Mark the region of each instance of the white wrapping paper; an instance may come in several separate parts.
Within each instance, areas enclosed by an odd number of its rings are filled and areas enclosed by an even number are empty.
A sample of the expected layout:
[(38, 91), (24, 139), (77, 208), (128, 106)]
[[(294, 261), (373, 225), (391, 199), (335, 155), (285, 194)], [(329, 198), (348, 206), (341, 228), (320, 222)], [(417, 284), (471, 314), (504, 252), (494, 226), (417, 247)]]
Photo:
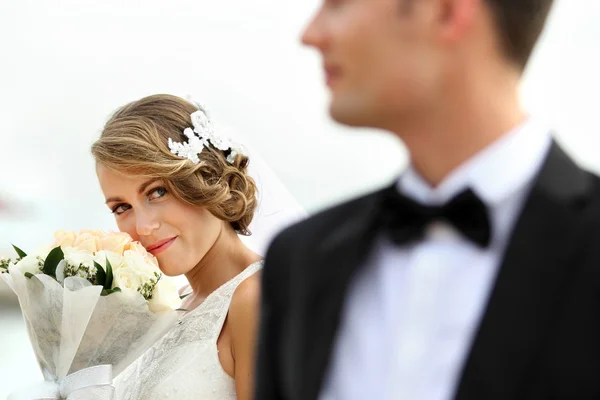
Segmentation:
[[(119, 293), (113, 293), (107, 296), (101, 296), (102, 287), (94, 285), (82, 278), (72, 277), (65, 279), (64, 287), (50, 276), (40, 274), (30, 278), (25, 277), (17, 268), (11, 266), (8, 273), (0, 274), (18, 297), (30, 340), (45, 380), (64, 389), (65, 378), (75, 373), (95, 366), (106, 365), (111, 366), (113, 376), (117, 375), (171, 328), (179, 316), (177, 311), (169, 311), (157, 313), (151, 312), (144, 297), (136, 291), (124, 289)], [(108, 396), (112, 397), (112, 391), (103, 389), (96, 392)], [(61, 393), (62, 398), (76, 398), (67, 393)], [(18, 397), (18, 400), (35, 399), (31, 397)]]

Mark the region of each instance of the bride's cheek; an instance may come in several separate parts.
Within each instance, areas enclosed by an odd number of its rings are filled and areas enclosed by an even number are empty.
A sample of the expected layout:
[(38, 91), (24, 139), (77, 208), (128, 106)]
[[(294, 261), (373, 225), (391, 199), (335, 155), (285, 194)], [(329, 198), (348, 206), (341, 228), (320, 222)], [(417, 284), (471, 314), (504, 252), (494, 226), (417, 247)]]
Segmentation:
[(139, 239), (137, 232), (135, 228), (135, 223), (130, 222), (134, 219), (124, 216), (119, 216), (121, 217), (117, 217), (116, 221), (117, 227), (120, 232), (124, 232), (130, 235), (134, 241), (138, 241)]

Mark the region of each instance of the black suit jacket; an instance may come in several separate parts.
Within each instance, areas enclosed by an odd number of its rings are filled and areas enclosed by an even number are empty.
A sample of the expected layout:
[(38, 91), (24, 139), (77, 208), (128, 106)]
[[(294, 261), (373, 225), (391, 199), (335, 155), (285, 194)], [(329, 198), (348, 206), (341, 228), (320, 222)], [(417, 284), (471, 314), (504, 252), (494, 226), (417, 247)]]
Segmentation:
[[(454, 398), (460, 400), (557, 399), (600, 399), (600, 179), (578, 167), (554, 143), (526, 200), (513, 232), (476, 336), (471, 346)], [(348, 285), (357, 269), (362, 265), (378, 232), (377, 215), (383, 191), (378, 191), (323, 212), (282, 232), (274, 241), (267, 255), (263, 275), (263, 298), (258, 356), (256, 400), (317, 400), (330, 359)]]

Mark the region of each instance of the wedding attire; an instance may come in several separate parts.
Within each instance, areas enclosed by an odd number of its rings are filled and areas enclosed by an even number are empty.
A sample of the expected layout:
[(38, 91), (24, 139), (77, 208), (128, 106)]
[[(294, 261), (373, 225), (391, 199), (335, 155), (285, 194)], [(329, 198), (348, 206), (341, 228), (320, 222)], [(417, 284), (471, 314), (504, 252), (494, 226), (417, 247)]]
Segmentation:
[[(327, 210), (279, 234), (268, 251), (263, 276), (262, 316), (258, 360), (256, 399), (325, 400), (382, 399), (441, 400), (571, 399), (598, 398), (600, 390), (596, 372), (600, 366), (600, 247), (600, 180), (574, 164), (550, 135), (547, 128), (531, 118), (459, 167), (435, 189), (428, 186), (411, 167), (391, 186)], [(465, 220), (452, 221), (459, 197), (471, 191), (475, 195), (459, 213)], [(465, 211), (479, 200), (484, 206), (484, 214), (469, 215)], [(397, 197), (394, 203), (400, 210), (390, 210), (390, 197)]]
[(170, 398), (180, 400), (204, 399), (217, 400), (236, 400), (235, 380), (222, 369), (217, 348), (217, 342), (228, 312), (232, 297), (239, 284), (262, 268), (264, 262), (260, 261), (251, 265), (235, 277), (211, 293), (199, 306), (182, 317), (174, 328), (156, 343), (114, 380), (115, 391), (115, 400), (160, 400)]
[[(235, 381), (222, 368), (218, 355), (217, 342), (229, 309), (232, 297), (239, 284), (262, 268), (264, 262), (260, 261), (249, 266), (241, 273), (211, 293), (199, 306), (182, 317), (172, 329), (123, 372), (114, 379), (115, 400), (161, 400), (169, 398), (180, 400), (204, 399), (209, 400), (230, 400), (236, 398)], [(239, 238), (257, 254), (264, 255), (271, 240), (280, 230), (306, 217), (306, 213), (256, 151), (250, 148), (245, 140), (229, 128), (212, 123), (202, 107), (202, 112), (192, 114), (196, 134), (204, 135), (220, 143), (225, 136), (245, 145), (234, 148), (249, 157), (248, 173), (255, 181), (257, 188), (257, 208), (249, 228), (252, 234)], [(188, 131), (189, 142), (169, 143), (176, 151), (198, 162), (204, 142), (196, 141), (198, 147), (194, 147), (194, 132)]]

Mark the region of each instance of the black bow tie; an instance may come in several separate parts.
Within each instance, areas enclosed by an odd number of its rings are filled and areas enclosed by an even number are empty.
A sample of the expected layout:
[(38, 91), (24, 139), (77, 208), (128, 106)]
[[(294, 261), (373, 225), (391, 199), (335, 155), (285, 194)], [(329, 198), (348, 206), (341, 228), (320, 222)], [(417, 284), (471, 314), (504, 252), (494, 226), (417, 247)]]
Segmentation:
[(422, 238), (426, 227), (431, 223), (437, 221), (445, 221), (454, 226), (459, 232), (482, 248), (488, 247), (491, 240), (491, 227), (487, 207), (471, 189), (462, 192), (442, 206), (427, 206), (419, 203), (399, 193), (396, 187), (386, 190), (382, 212), (382, 222), (394, 242), (398, 244), (405, 244)]

